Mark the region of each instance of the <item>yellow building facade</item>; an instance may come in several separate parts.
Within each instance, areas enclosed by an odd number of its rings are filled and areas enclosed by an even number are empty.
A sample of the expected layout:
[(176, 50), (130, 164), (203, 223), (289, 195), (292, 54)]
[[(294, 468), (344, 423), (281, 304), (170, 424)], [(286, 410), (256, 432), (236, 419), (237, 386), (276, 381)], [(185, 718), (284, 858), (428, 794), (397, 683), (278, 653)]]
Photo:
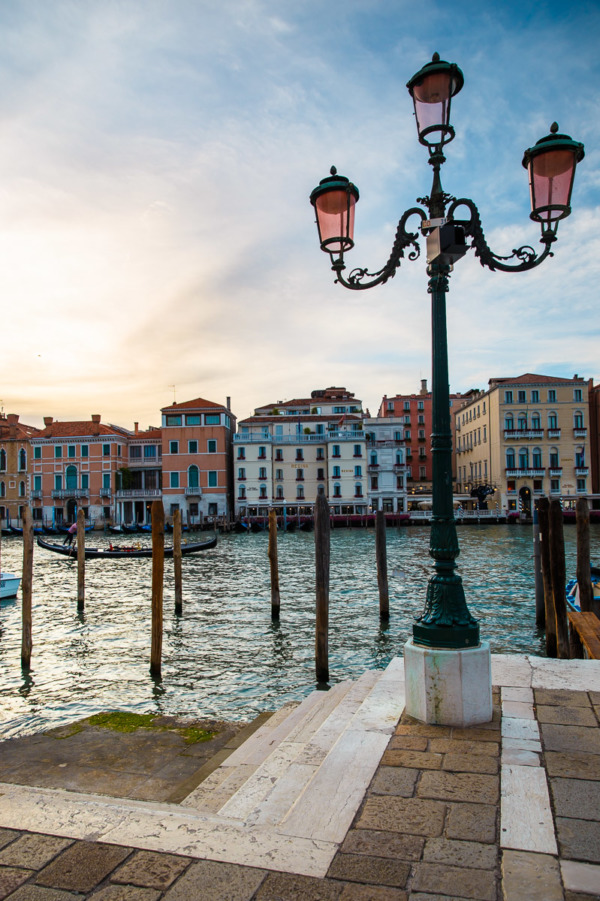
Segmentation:
[(488, 391), (471, 391), (456, 414), (457, 493), (471, 495), (488, 490), (487, 508), (495, 508), (502, 512), (532, 513), (535, 498), (543, 495), (561, 497), (567, 505), (580, 496), (591, 493), (588, 382), (576, 375), (570, 379), (528, 373), (515, 378), (490, 379)]

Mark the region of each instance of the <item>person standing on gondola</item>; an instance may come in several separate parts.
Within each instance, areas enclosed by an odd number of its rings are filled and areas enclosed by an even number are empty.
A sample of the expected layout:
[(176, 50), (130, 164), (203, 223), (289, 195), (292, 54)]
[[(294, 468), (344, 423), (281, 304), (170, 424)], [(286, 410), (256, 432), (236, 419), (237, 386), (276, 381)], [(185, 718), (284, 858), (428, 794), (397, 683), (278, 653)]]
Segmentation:
[(76, 536), (77, 530), (77, 524), (75, 521), (69, 528), (62, 545), (67, 545), (71, 547)]

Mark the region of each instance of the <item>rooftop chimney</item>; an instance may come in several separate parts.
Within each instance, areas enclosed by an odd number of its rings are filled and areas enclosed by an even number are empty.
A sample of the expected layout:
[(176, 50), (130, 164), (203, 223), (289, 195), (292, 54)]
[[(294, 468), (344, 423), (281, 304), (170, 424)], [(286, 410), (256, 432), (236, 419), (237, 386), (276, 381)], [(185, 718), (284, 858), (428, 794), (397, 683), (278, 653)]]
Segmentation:
[(427, 387), (427, 379), (421, 379), (421, 385), (420, 394), (425, 396), (428, 392)]
[(137, 435), (139, 432), (139, 424), (138, 422), (134, 422), (134, 433)]
[(100, 435), (100, 429), (99, 427), (101, 419), (101, 414), (92, 414), (91, 418), (92, 424), (92, 431), (91, 429), (93, 435)]
[(227, 396), (226, 401), (226, 406), (228, 411), (231, 411), (231, 397), (229, 396)]

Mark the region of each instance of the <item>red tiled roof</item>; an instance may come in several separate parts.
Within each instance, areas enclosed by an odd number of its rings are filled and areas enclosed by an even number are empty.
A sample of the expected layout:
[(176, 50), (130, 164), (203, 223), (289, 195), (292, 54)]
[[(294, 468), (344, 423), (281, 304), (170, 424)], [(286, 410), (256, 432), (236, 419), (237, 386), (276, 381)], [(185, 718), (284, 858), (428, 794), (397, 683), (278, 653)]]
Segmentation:
[(44, 439), (49, 438), (86, 437), (107, 436), (115, 435), (119, 437), (127, 438), (131, 437), (132, 433), (125, 429), (117, 426), (109, 426), (102, 423), (96, 423), (89, 421), (78, 421), (64, 422), (56, 421), (38, 433), (35, 437)]
[(179, 403), (175, 403), (167, 407), (161, 408), (161, 412), (166, 412), (177, 411), (183, 409), (220, 409), (229, 411), (225, 405), (212, 402), (198, 397), (197, 399)]
[[(16, 423), (15, 430), (14, 440), (25, 440), (40, 434), (40, 430), (38, 428), (21, 423)], [(0, 421), (0, 440), (10, 440), (12, 437), (10, 425), (4, 421)]]
[[(489, 385), (498, 384), (504, 384), (508, 383), (513, 384), (556, 384), (560, 383), (565, 384), (572, 383), (575, 378), (565, 378), (528, 373), (515, 377), (509, 377), (493, 378), (489, 380)], [(576, 380), (582, 382), (586, 380), (577, 376)]]

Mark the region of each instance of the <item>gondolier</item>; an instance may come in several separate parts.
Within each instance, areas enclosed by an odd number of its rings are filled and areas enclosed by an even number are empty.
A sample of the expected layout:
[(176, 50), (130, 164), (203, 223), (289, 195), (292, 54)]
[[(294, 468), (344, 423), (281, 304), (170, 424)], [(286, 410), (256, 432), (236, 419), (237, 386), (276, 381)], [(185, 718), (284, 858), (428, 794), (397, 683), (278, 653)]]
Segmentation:
[(77, 529), (77, 524), (75, 521), (69, 528), (67, 532), (64, 540), (62, 545), (68, 545), (68, 547), (72, 547), (71, 546), (76, 537)]

